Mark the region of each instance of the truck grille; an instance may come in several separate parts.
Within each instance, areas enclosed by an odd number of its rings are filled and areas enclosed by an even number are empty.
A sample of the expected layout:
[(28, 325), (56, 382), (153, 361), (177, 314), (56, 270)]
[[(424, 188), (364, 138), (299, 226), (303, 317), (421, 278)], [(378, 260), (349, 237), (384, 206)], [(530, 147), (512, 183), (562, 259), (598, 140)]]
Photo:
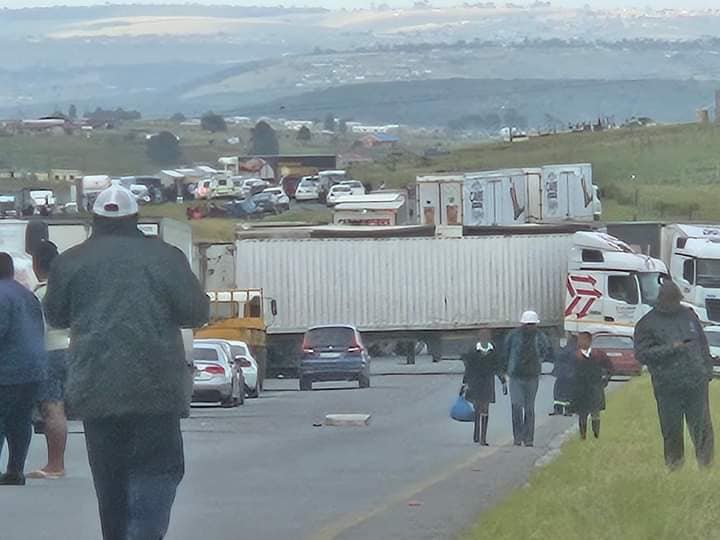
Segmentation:
[(711, 321), (720, 321), (720, 299), (706, 299), (706, 306), (708, 317)]

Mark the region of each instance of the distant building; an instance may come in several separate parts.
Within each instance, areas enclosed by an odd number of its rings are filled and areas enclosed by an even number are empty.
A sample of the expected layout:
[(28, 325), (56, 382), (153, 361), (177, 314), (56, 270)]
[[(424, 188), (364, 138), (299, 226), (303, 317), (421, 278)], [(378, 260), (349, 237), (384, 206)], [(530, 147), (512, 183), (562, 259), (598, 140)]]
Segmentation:
[(49, 173), (49, 177), (52, 181), (59, 182), (74, 182), (78, 179), (80, 179), (85, 175), (82, 171), (74, 169), (51, 169)]
[(396, 124), (382, 125), (351, 125), (347, 124), (350, 129), (352, 133), (360, 134), (363, 133), (373, 134), (382, 133), (396, 133), (400, 128), (400, 126)]
[(373, 148), (391, 146), (396, 145), (401, 140), (397, 136), (384, 133), (374, 133), (365, 136), (356, 141), (354, 146), (358, 146), (366, 148)]
[(314, 125), (314, 121), (296, 120), (289, 120), (284, 122), (285, 128), (292, 131), (300, 131), (303, 127), (307, 127), (308, 129), (312, 129)]

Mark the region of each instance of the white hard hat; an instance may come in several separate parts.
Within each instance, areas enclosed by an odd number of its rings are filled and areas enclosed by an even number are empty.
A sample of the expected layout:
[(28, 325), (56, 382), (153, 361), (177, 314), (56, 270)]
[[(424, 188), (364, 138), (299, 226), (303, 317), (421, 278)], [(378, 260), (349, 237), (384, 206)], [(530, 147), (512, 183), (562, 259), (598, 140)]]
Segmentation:
[(535, 325), (539, 324), (539, 317), (535, 311), (530, 310), (524, 312), (521, 317), (520, 323), (524, 325)]
[(122, 218), (137, 214), (139, 210), (137, 202), (135, 197), (131, 191), (121, 185), (118, 180), (113, 180), (111, 186), (100, 193), (96, 199), (93, 206), (93, 214), (104, 217), (111, 218)]

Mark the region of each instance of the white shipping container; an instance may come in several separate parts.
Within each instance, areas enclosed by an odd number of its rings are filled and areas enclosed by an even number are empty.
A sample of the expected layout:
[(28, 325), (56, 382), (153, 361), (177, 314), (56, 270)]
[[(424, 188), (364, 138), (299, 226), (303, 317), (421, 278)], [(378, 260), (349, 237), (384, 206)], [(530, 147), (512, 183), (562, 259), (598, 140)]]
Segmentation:
[(594, 192), (592, 178), (592, 166), (588, 164), (571, 164), (569, 165), (550, 165), (542, 168), (543, 182), (543, 206), (542, 213), (544, 222), (556, 222), (566, 220), (593, 221), (594, 215)]
[(426, 238), (360, 239), (244, 239), (236, 242), (237, 282), (244, 287), (263, 288), (266, 296), (277, 300), (279, 314), (270, 322), (269, 333), (301, 333), (311, 326), (320, 324), (351, 323), (366, 331), (424, 330), (452, 330), (488, 325), (499, 327), (513, 327), (524, 309), (536, 309), (545, 325), (562, 325), (568, 254), (572, 244), (572, 234), (559, 234), (468, 237), (453, 239)]
[(528, 176), (523, 170), (517, 169), (501, 170), (466, 174), (464, 185), (464, 226), (508, 226), (528, 223), (530, 219), (528, 188)]

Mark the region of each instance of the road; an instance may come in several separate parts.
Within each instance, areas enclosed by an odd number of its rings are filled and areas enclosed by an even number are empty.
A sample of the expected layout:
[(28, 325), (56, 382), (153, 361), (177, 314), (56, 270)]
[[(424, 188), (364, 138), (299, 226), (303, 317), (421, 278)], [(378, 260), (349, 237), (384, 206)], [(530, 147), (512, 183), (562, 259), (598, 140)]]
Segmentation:
[[(461, 378), (456, 375), (393, 375), (373, 377), (373, 387), (364, 391), (347, 384), (321, 384), (313, 393), (297, 392), (297, 381), (271, 381), (262, 397), (234, 410), (198, 406), (183, 424), (186, 446), (187, 472), (176, 503), (169, 540), (257, 538), (268, 540), (442, 539), (450, 538), (470, 523), (477, 513), (509, 490), (524, 483), (536, 460), (545, 452), (549, 439), (568, 428), (572, 419), (548, 417), (552, 380), (544, 376), (538, 397), (538, 431), (535, 448), (512, 448), (508, 398), (501, 397), (492, 411), (489, 439), (495, 445), (485, 450), (471, 443), (471, 426), (450, 421), (447, 414)], [(0, 534), (2, 540), (54, 540), (61, 538), (96, 540), (100, 537), (96, 508), (80, 424), (73, 423), (68, 452), (68, 478), (54, 481), (32, 481), (24, 488), (0, 489), (0, 505), (5, 516)], [(371, 425), (360, 428), (316, 427), (328, 413), (371, 413)], [(40, 437), (34, 437), (28, 465), (29, 470), (42, 464), (44, 444)]]

